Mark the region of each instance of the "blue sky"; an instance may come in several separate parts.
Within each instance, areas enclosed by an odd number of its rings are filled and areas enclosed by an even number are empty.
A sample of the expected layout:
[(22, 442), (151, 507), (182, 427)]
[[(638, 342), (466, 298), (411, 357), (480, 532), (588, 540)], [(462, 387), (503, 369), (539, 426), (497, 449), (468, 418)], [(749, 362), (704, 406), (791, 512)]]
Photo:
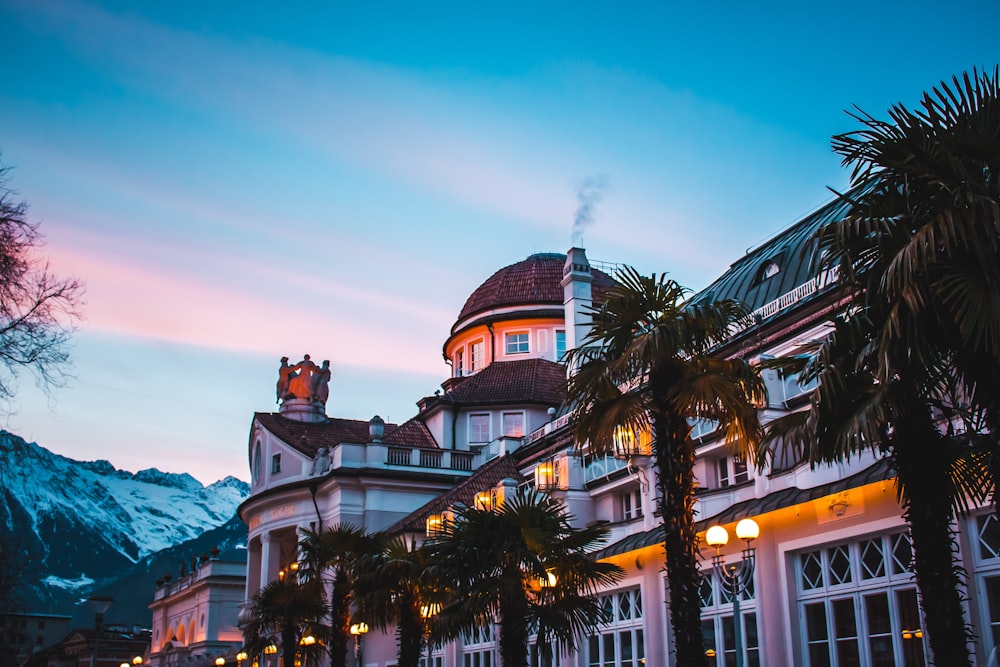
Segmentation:
[(915, 103), (921, 91), (974, 66), (994, 66), (1000, 53), (1000, 5), (993, 0), (941, 3), (676, 3), (322, 3), (188, 2), (150, 3), (7, 0), (0, 5), (0, 39), (8, 56), (0, 98), (0, 149), (17, 188), (47, 237), (45, 252), (54, 271), (87, 282), (85, 316), (76, 335), (72, 383), (46, 399), (25, 375), (5, 428), (73, 458), (107, 458), (120, 467), (188, 471), (206, 483), (229, 473), (247, 479), (246, 443), (252, 412), (272, 410), (278, 357), (330, 359), (334, 370), (328, 414), (404, 421), (447, 375), (440, 348), (467, 295), (497, 269), (537, 251), (564, 251), (571, 245), (577, 188), (595, 178), (608, 184), (582, 239), (591, 259), (631, 263), (644, 272), (665, 271), (692, 289), (703, 287), (748, 249), (829, 199), (828, 187), (843, 188), (848, 176), (828, 147), (831, 134), (857, 128), (843, 110), (855, 105), (880, 117), (893, 102)]

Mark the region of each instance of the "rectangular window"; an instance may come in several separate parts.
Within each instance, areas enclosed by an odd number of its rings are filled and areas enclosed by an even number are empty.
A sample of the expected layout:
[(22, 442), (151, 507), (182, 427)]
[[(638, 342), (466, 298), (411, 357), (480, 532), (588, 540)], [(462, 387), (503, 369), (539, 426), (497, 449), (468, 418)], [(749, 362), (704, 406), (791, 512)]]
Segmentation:
[(641, 493), (638, 489), (633, 491), (625, 492), (621, 494), (622, 513), (623, 520), (628, 521), (643, 517), (641, 498)]
[(566, 330), (556, 330), (555, 335), (555, 355), (556, 361), (563, 361), (566, 351)]
[(505, 412), (503, 415), (503, 432), (506, 437), (523, 437), (524, 433), (524, 412)]
[(720, 488), (726, 488), (730, 486), (740, 484), (749, 480), (749, 473), (745, 458), (735, 457), (723, 457), (718, 460), (718, 464), (719, 484)]
[(464, 374), (464, 358), (463, 349), (457, 350), (454, 362), (454, 373), (455, 377), (462, 377)]
[(487, 412), (486, 414), (471, 414), (469, 418), (469, 443), (486, 443), (490, 441), (490, 416)]
[(281, 469), (281, 457), (280, 453), (272, 455), (271, 466), (271, 473), (273, 474), (280, 473)]
[(526, 332), (518, 333), (506, 333), (505, 338), (506, 344), (505, 348), (508, 355), (525, 353), (529, 352), (529, 334)]
[(471, 345), (471, 366), (470, 370), (473, 372), (477, 372), (483, 368), (485, 364), (484, 351), (484, 342), (480, 340)]

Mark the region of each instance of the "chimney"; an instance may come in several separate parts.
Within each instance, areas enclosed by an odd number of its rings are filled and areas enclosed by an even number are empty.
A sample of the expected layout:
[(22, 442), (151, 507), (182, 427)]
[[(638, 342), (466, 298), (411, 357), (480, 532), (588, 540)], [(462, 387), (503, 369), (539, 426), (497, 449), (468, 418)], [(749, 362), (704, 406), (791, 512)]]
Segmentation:
[(593, 278), (588, 260), (584, 249), (575, 247), (568, 250), (561, 283), (564, 294), (564, 308), (567, 340), (566, 345), (567, 351), (577, 348), (590, 332), (591, 317), (588, 310), (592, 303), (592, 286)]

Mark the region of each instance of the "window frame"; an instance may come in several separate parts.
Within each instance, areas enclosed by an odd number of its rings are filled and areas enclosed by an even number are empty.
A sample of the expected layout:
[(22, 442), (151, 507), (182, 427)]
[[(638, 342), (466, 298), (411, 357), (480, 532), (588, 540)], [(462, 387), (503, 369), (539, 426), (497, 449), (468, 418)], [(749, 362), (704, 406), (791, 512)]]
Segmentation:
[[(501, 432), (504, 437), (513, 437), (518, 438), (523, 437), (527, 431), (527, 422), (525, 410), (509, 410), (501, 412)], [(520, 435), (508, 434), (506, 426), (506, 417), (516, 415), (520, 416), (521, 427), (521, 431)]]
[[(485, 444), (492, 441), (492, 413), (487, 413), (477, 412), (468, 414), (468, 435), (467, 439), (470, 444)], [(486, 440), (479, 440), (473, 439), (474, 427), (474, 418), (478, 417), (485, 417), (486, 432), (485, 430)]]
[[(505, 355), (512, 356), (531, 353), (530, 337), (530, 331), (523, 330), (504, 332), (504, 345)], [(512, 343), (514, 348), (512, 350)]]

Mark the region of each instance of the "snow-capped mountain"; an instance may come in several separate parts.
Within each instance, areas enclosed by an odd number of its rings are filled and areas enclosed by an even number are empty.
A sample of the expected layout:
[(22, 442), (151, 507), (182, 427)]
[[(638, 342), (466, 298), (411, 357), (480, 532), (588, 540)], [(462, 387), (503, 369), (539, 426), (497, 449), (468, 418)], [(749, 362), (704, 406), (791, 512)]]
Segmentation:
[(28, 595), (29, 607), (46, 608), (80, 596), (115, 579), (135, 563), (153, 553), (194, 538), (233, 519), (237, 505), (249, 494), (249, 485), (231, 476), (205, 487), (188, 474), (165, 473), (152, 468), (134, 473), (117, 469), (108, 461), (81, 462), (64, 457), (5, 431), (0, 431), (0, 531), (7, 531), (16, 548), (27, 556), (25, 579), (32, 589)]

